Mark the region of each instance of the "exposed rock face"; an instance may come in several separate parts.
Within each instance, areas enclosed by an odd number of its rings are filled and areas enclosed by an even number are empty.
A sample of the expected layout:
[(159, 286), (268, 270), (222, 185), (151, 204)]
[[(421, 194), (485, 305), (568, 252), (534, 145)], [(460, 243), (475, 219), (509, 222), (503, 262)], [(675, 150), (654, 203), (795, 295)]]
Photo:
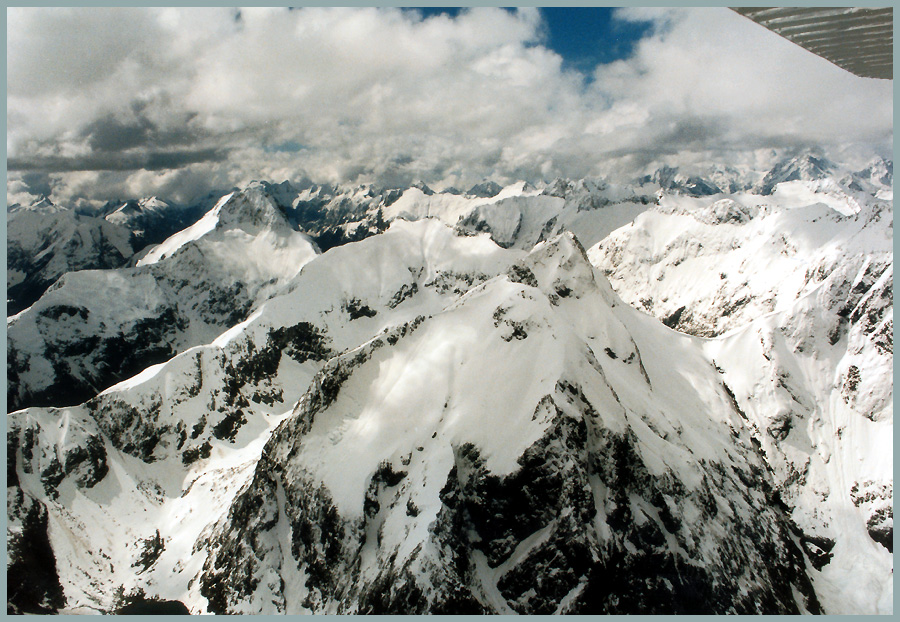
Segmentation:
[[(222, 538), (208, 543), (216, 551), (201, 579), (202, 591), (216, 614), (254, 609), (265, 602), (258, 595), (272, 589), (278, 613), (298, 607), (312, 611), (379, 613), (711, 613), (783, 613), (799, 611), (791, 586), (798, 587), (808, 598), (802, 605), (813, 613), (820, 612), (804, 570), (803, 556), (791, 540), (787, 519), (768, 496), (747, 489), (721, 508), (719, 497), (749, 485), (767, 487), (762, 473), (742, 473), (747, 482), (733, 481), (722, 465), (709, 465), (702, 489), (689, 492), (671, 473), (659, 479), (649, 475), (633, 439), (600, 432), (598, 450), (588, 451), (586, 424), (559, 413), (543, 437), (520, 456), (518, 471), (504, 477), (490, 473), (474, 444), (453, 448), (454, 464), (440, 493), (441, 509), (428, 527), (427, 540), (417, 545), (407, 559), (399, 559), (396, 551), (379, 551), (375, 579), (362, 577), (367, 537), (374, 533), (380, 542), (386, 513), (413, 515), (411, 502), (402, 503), (404, 491), (417, 486), (386, 465), (372, 476), (363, 519), (343, 519), (325, 489), (306, 478), (286, 487), (280, 468), (262, 461), (251, 486), (232, 507)], [(282, 577), (302, 569), (307, 595), (301, 602), (289, 603), (293, 591), (282, 582), (263, 585), (255, 578), (271, 572), (272, 532), (278, 529), (282, 511), (290, 525), (291, 549), (279, 553), (296, 570), (280, 569)], [(705, 543), (714, 541), (719, 553), (711, 557)], [(698, 522), (686, 524), (685, 507)], [(687, 554), (673, 550), (673, 539)], [(424, 551), (437, 551), (426, 562)], [(722, 526), (719, 511), (729, 515)], [(274, 499), (285, 499), (280, 509)]]
[[(442, 495), (445, 506), (434, 529), (439, 532), (446, 520), (455, 539), (446, 548), (471, 550), (496, 573), (497, 589), (511, 610), (521, 614), (578, 613), (697, 613), (706, 612), (755, 613), (798, 610), (790, 589), (786, 587), (803, 575), (803, 557), (789, 545), (788, 525), (765, 507), (768, 500), (746, 494), (742, 502), (729, 508), (735, 512), (726, 532), (732, 534), (715, 545), (728, 553), (713, 559), (701, 552), (704, 541), (721, 537), (699, 526), (714, 523), (719, 511), (716, 496), (739, 488), (727, 480), (722, 465), (710, 465), (705, 487), (689, 492), (670, 471), (660, 478), (650, 475), (640, 455), (639, 442), (633, 432), (620, 436), (603, 429), (592, 431), (596, 445), (588, 441), (588, 427), (596, 413), (580, 421), (560, 415), (542, 438), (519, 458), (520, 470), (504, 478), (491, 475), (472, 444), (461, 449)], [(735, 518), (742, 509), (781, 526), (773, 534), (754, 521), (745, 523)], [(687, 527), (684, 523), (684, 508), (697, 509), (701, 523)], [(740, 579), (749, 575), (760, 582), (748, 594)], [(755, 538), (761, 549), (748, 551), (744, 537)], [(688, 555), (672, 552), (672, 537)], [(811, 585), (800, 578), (804, 593), (812, 595)], [(584, 398), (575, 387), (568, 387), (576, 401)], [(604, 521), (608, 530), (596, 530), (597, 521)], [(776, 552), (767, 564), (766, 553)]]
[(863, 508), (866, 512), (866, 528), (870, 537), (891, 552), (893, 545), (892, 482), (879, 484), (871, 481), (854, 482), (850, 490), (850, 497), (855, 507)]
[(494, 181), (486, 181), (475, 185), (468, 190), (466, 194), (476, 197), (485, 198), (493, 197), (500, 193), (502, 187)]
[(25, 495), (8, 480), (7, 499), (7, 518), (8, 522), (7, 543), (8, 564), (7, 569), (7, 614), (43, 614), (54, 613), (65, 604), (65, 598), (58, 574), (56, 561), (47, 532), (48, 522), (48, 512), (43, 503)]

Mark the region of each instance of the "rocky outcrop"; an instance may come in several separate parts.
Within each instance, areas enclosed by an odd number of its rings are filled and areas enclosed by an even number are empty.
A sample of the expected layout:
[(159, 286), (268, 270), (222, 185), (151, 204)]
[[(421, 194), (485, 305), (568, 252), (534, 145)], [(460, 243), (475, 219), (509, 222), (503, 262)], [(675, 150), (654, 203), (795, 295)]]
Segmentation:
[[(289, 477), (270, 451), (260, 462), (250, 487), (239, 496), (216, 535), (202, 545), (213, 551), (200, 581), (213, 613), (252, 611), (275, 602), (274, 613), (295, 610), (372, 613), (690, 613), (775, 613), (820, 612), (799, 549), (793, 542), (789, 519), (779, 505), (763, 467), (735, 472), (719, 463), (703, 463), (702, 486), (692, 489), (671, 472), (655, 477), (643, 461), (639, 442), (632, 431), (621, 435), (596, 427), (595, 416), (576, 387), (567, 385), (558, 397), (587, 406), (580, 420), (561, 414), (550, 396), (538, 407), (555, 411), (545, 434), (519, 457), (517, 470), (505, 476), (492, 473), (474, 444), (453, 447), (453, 465), (440, 492), (440, 509), (409, 557), (379, 547), (387, 514), (416, 515), (417, 509), (405, 492), (423, 484), (386, 464), (370, 478), (363, 517), (343, 517), (327, 490), (312, 477)], [(306, 581), (301, 585), (285, 585), (284, 577), (299, 574)], [(372, 562), (369, 540), (374, 534), (376, 563)], [(806, 595), (798, 604), (793, 590)]]
[(44, 614), (57, 613), (65, 604), (65, 597), (59, 579), (56, 561), (48, 535), (48, 513), (45, 505), (39, 501), (25, 495), (19, 487), (8, 481), (7, 494), (7, 518), (8, 522), (7, 541), (7, 614)]

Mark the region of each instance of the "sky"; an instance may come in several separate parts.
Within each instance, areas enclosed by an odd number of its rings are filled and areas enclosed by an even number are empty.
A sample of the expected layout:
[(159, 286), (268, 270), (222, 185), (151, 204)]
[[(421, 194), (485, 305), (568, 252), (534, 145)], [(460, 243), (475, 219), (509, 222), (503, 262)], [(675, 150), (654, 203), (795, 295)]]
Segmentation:
[[(562, 57), (563, 69), (575, 69), (583, 72), (587, 81), (592, 79), (592, 70), (597, 64), (608, 63), (630, 56), (635, 42), (650, 32), (654, 21), (641, 19), (629, 20), (615, 18), (616, 9), (608, 7), (544, 7), (540, 9), (543, 31), (540, 43)], [(463, 9), (456, 7), (412, 8), (425, 18), (443, 14), (456, 17)]]
[(525, 9), (482, 8), (437, 10), (308, 8), (222, 8), (9, 8), (7, 15), (7, 202), (27, 202), (41, 194), (64, 206), (97, 205), (107, 200), (155, 195), (181, 202), (257, 179), (400, 185), (422, 180), (438, 190), (449, 185), (464, 188), (487, 178), (505, 182), (638, 174), (663, 163), (694, 167), (707, 163), (758, 162), (779, 153), (814, 147), (861, 157), (892, 152), (893, 81), (858, 78), (725, 8)]

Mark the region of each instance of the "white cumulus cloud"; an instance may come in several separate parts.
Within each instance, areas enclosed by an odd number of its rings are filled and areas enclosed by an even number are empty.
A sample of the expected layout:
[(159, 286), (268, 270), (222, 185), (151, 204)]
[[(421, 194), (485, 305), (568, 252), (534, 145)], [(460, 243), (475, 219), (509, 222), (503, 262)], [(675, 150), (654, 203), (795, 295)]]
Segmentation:
[(632, 57), (596, 68), (590, 77), (564, 67), (562, 58), (547, 46), (539, 9), (477, 8), (423, 19), (415, 10), (312, 8), (103, 9), (9, 8), (7, 24), (9, 198), (35, 194), (37, 186), (50, 184), (55, 200), (102, 199), (129, 194), (158, 194), (184, 201), (213, 187), (236, 185), (255, 179), (284, 179), (304, 175), (323, 181), (373, 181), (396, 184), (422, 179), (429, 183), (465, 185), (489, 177), (502, 180), (579, 176), (634, 169), (670, 155), (713, 157), (718, 153), (815, 145), (888, 149), (892, 139), (892, 82), (857, 78), (726, 9), (621, 10), (617, 18), (653, 21), (652, 33), (639, 42)]

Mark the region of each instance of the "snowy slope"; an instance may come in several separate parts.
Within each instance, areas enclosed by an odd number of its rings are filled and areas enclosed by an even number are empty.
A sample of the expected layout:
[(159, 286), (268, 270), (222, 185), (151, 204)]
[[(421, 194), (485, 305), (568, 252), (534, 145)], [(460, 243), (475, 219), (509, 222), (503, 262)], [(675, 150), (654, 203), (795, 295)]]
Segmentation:
[(892, 356), (892, 265), (880, 274), (868, 267), (855, 273), (852, 265), (835, 270), (821, 286), (785, 311), (767, 316), (725, 337), (707, 342), (706, 347), (767, 455), (782, 501), (791, 509), (802, 543), (814, 561), (816, 586), (824, 607), (831, 613), (892, 612), (893, 361)]
[(859, 267), (870, 259), (883, 267), (892, 263), (892, 202), (876, 198), (874, 187), (869, 194), (843, 189), (830, 179), (813, 182), (793, 181), (779, 184), (770, 196), (745, 193), (698, 198), (665, 194), (659, 204), (589, 250), (592, 262), (602, 269), (618, 292), (632, 305), (643, 309), (680, 331), (706, 336), (720, 335), (766, 313), (782, 310), (817, 287), (837, 265), (851, 260)]
[[(838, 181), (832, 177), (778, 182), (766, 196), (747, 193), (698, 199), (664, 196), (661, 203), (590, 250), (590, 256), (624, 298), (682, 332), (719, 337), (704, 344), (768, 459), (783, 503), (791, 510), (803, 546), (814, 561), (814, 582), (827, 612), (892, 612), (893, 332), (893, 218), (887, 166), (874, 165), (865, 171)], [(804, 171), (783, 167), (775, 172), (791, 177)]]
[(750, 172), (720, 167), (696, 179), (671, 169), (642, 187), (587, 180), (435, 192), (422, 183), (403, 190), (258, 183), (223, 197), (201, 220), (146, 252), (133, 269), (71, 273), (31, 308), (8, 321), (10, 403), (59, 399), (65, 387), (83, 386), (62, 408), (32, 407), (8, 414), (9, 609), (28, 612), (111, 613), (131, 602), (157, 611), (181, 603), (194, 613), (892, 613), (892, 165), (878, 160), (859, 172), (798, 158), (773, 168), (766, 195), (752, 189)]
[[(112, 384), (193, 345), (211, 342), (219, 333), (244, 319), (258, 304), (279, 291), (280, 284), (294, 276), (318, 252), (306, 235), (294, 231), (269, 196), (258, 188), (250, 188), (219, 203), (201, 223), (188, 230), (197, 235), (178, 234), (160, 246), (163, 251), (146, 256), (138, 267), (103, 271), (70, 272), (29, 309), (7, 320), (10, 410), (33, 404), (66, 405), (81, 402)], [(210, 228), (196, 232), (214, 220)]]
[(125, 265), (134, 252), (128, 231), (98, 218), (77, 214), (73, 211), (54, 205), (45, 200), (32, 206), (13, 209), (7, 216), (7, 313), (12, 316), (30, 305), (64, 273), (76, 270), (117, 268)]
[[(507, 272), (470, 291), (456, 303), (395, 339), (374, 340), (331, 361), (268, 443), (251, 481), (206, 542), (213, 551), (199, 582), (213, 612), (493, 612), (497, 613), (767, 611), (816, 610), (800, 557), (778, 510), (765, 495), (766, 473), (715, 371), (689, 338), (676, 336), (624, 306), (588, 264), (582, 248), (568, 235), (541, 245)], [(684, 362), (678, 369), (645, 354), (662, 349)]]
[[(12, 466), (22, 487), (7, 498), (22, 500), (13, 507), (26, 509), (37, 503), (49, 508), (49, 531), (69, 610), (115, 609), (118, 587), (130, 593), (135, 586), (180, 600), (206, 556), (191, 553), (202, 529), (217, 519), (244, 482), (273, 426), (291, 410), (324, 360), (337, 352), (425, 314), (435, 313), (488, 273), (504, 270), (512, 258), (500, 257), (500, 249), (484, 238), (457, 238), (436, 221), (414, 225), (400, 223), (386, 235), (367, 241), (349, 258), (345, 248), (334, 249), (297, 275), (290, 294), (273, 299), (245, 323), (224, 334), (211, 345), (194, 348), (117, 385), (82, 406), (63, 409), (30, 409), (9, 415)], [(158, 530), (166, 548), (158, 563), (148, 563), (148, 578), (133, 570)], [(74, 537), (86, 523), (94, 526), (92, 538)], [(46, 535), (39, 522), (30, 531)]]
[(234, 193), (225, 194), (214, 206), (213, 209), (208, 212), (197, 222), (181, 231), (174, 234), (162, 242), (152, 247), (135, 265), (139, 266), (155, 264), (164, 258), (170, 256), (185, 245), (200, 238), (214, 230), (218, 224), (222, 205), (231, 199)]
[(15, 482), (7, 498), (20, 499), (21, 515), (34, 499), (46, 508), (48, 533), (68, 611), (109, 610), (140, 589), (149, 597), (184, 602), (193, 612), (462, 611), (526, 612), (583, 611), (818, 611), (803, 557), (790, 535), (787, 515), (774, 503), (767, 471), (718, 373), (694, 338), (675, 334), (621, 302), (568, 233), (542, 244), (530, 253), (498, 247), (485, 236), (459, 237), (439, 221), (397, 222), (383, 235), (330, 250), (305, 266), (285, 291), (210, 345), (195, 348), (110, 389), (81, 407), (26, 410), (10, 415), (9, 446), (14, 448)]
[(527, 249), (564, 231), (572, 231), (585, 245), (592, 245), (642, 212), (655, 198), (637, 192), (632, 188), (585, 180), (575, 181), (559, 179), (542, 190), (523, 182), (509, 185), (492, 196), (459, 195), (447, 193), (426, 194), (416, 187), (409, 189), (382, 211), (386, 220), (398, 218), (412, 220), (429, 217), (438, 219), (465, 232), (487, 232), (500, 246)]

